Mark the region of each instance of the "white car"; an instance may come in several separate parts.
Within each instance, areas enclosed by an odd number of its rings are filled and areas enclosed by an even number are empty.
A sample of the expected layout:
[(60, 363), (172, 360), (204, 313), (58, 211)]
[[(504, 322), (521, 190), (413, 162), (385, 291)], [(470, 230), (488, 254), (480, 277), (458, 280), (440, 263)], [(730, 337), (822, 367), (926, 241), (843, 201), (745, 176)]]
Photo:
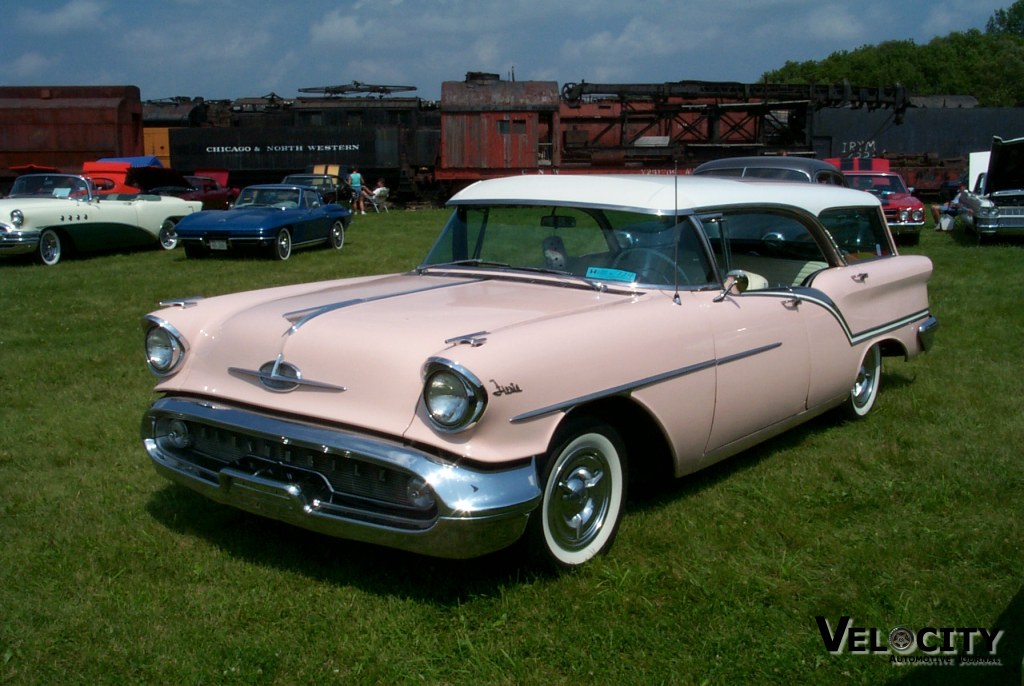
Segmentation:
[(101, 196), (96, 194), (90, 182), (82, 176), (56, 173), (22, 175), (16, 179), (9, 196), (0, 200), (0, 255), (13, 255), (35, 253), (38, 260), (45, 265), (55, 265), (70, 251), (85, 252), (120, 248), (143, 247), (156, 244), (167, 251), (177, 246), (175, 224), (184, 216), (202, 209), (202, 202), (149, 194)]

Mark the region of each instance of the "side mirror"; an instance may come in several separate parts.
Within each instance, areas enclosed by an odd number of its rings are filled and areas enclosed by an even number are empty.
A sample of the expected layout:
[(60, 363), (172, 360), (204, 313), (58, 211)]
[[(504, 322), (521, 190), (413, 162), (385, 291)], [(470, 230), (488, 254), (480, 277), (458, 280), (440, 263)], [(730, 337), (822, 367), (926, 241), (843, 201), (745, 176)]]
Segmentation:
[(727, 273), (723, 283), (723, 289), (721, 293), (714, 298), (714, 302), (720, 302), (730, 295), (743, 293), (749, 288), (749, 278), (745, 271), (741, 270), (732, 270)]

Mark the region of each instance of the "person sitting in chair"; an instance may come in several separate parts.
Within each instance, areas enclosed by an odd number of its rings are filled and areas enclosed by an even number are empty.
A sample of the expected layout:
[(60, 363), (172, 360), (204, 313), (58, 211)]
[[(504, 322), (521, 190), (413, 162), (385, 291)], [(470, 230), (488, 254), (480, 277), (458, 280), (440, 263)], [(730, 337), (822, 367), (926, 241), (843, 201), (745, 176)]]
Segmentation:
[(362, 192), (365, 200), (373, 206), (375, 210), (379, 212), (379, 207), (382, 206), (387, 210), (386, 201), (389, 194), (389, 190), (385, 185), (384, 178), (379, 178), (376, 183), (375, 187), (372, 191), (364, 186)]

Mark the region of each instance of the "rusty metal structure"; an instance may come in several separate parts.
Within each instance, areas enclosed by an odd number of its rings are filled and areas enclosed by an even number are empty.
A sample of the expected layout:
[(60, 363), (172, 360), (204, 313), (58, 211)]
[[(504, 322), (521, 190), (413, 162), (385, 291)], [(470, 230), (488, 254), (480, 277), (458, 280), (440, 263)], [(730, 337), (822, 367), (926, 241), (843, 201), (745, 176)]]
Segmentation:
[(143, 113), (140, 92), (136, 86), (18, 86), (0, 88), (0, 172), (7, 180), (14, 177), (17, 168), (33, 165), (54, 168), (64, 171), (78, 171), (84, 161), (108, 157), (143, 155)]
[[(853, 138), (892, 141), (920, 113), (902, 86), (867, 88), (847, 84), (815, 85), (689, 81), (628, 84), (506, 80), (495, 74), (470, 71), (462, 81), (444, 81), (439, 102), (406, 94), (415, 87), (361, 83), (300, 88), (295, 99), (272, 94), (231, 100), (177, 98), (139, 103), (135, 87), (38, 87), (0, 88), (0, 168), (37, 163), (70, 170), (102, 156), (152, 155), (175, 169), (217, 168), (230, 170), (233, 185), (270, 181), (323, 164), (358, 168), (370, 182), (382, 177), (398, 199), (441, 200), (473, 180), (518, 173), (683, 173), (705, 160), (734, 155), (791, 154), (825, 157), (861, 155), (863, 140), (853, 146)], [(871, 121), (871, 131), (851, 137), (826, 126), (828, 121)], [(935, 185), (958, 173), (955, 163), (937, 175), (921, 175), (922, 184)], [(921, 150), (890, 141), (887, 153), (922, 154)], [(932, 114), (963, 116), (974, 109), (933, 109)], [(944, 135), (951, 126), (937, 125)]]

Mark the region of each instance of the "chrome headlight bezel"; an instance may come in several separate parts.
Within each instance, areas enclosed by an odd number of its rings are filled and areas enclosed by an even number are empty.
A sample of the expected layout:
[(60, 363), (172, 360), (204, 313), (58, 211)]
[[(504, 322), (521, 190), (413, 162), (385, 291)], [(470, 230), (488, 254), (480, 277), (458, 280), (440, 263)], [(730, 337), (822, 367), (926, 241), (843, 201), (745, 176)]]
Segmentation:
[(189, 347), (184, 337), (169, 323), (159, 318), (147, 315), (143, 321), (144, 337), (144, 347), (147, 366), (153, 374), (159, 377), (166, 377), (176, 372), (186, 357)]
[(912, 210), (911, 217), (913, 222), (919, 222), (923, 221), (924, 217), (924, 210), (920, 208), (916, 208)]
[(451, 433), (462, 431), (474, 425), (482, 417), (487, 405), (487, 391), (477, 377), (457, 363), (441, 358), (432, 358), (424, 365), (422, 398), (427, 417), (433, 427), (442, 432)]
[(16, 229), (20, 229), (24, 223), (24, 216), (23, 212), (19, 209), (15, 209), (10, 212), (10, 221), (12, 226)]

